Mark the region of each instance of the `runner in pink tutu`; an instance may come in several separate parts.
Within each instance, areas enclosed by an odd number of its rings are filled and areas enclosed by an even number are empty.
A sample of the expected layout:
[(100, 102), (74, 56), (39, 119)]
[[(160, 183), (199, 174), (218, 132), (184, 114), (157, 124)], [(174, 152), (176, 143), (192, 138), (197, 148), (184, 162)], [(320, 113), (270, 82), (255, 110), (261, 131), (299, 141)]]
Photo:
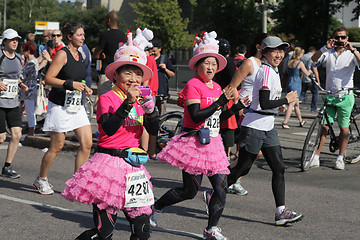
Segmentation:
[(203, 39), (196, 37), (196, 42), (194, 50), (194, 55), (189, 62), (189, 66), (197, 75), (187, 83), (183, 91), (186, 106), (184, 112), (184, 132), (174, 137), (158, 155), (160, 161), (165, 161), (182, 170), (183, 180), (183, 187), (170, 190), (166, 193), (158, 200), (154, 203), (154, 211), (150, 218), (150, 226), (156, 227), (158, 218), (165, 207), (178, 203), (185, 200), (194, 198), (199, 190), (204, 175), (208, 176), (214, 190), (209, 206), (209, 216), (208, 225), (204, 232), (204, 239), (228, 239), (222, 236), (220, 228), (217, 225), (222, 213), (226, 199), (227, 177), (229, 164), (219, 132), (220, 128), (220, 121), (228, 118), (237, 111), (244, 107), (244, 104), (248, 104), (248, 99), (244, 98), (236, 104), (230, 109), (222, 111), (233, 93), (236, 89), (230, 88), (223, 92), (218, 84), (212, 81), (215, 73), (221, 71), (226, 65), (226, 60), (222, 55), (218, 54), (218, 43), (215, 32), (204, 33)]
[(156, 135), (159, 127), (158, 121), (156, 117), (155, 105), (151, 97), (141, 97), (142, 93), (138, 87), (142, 81), (149, 80), (152, 76), (152, 70), (145, 65), (147, 56), (143, 50), (149, 44), (147, 40), (139, 40), (139, 35), (132, 41), (132, 34), (128, 32), (128, 42), (120, 47), (115, 54), (115, 61), (106, 68), (106, 76), (115, 83), (113, 89), (100, 97), (97, 108), (97, 119), (99, 131), (98, 150), (86, 164), (82, 165), (79, 171), (71, 179), (66, 182), (67, 187), (62, 193), (63, 197), (71, 201), (77, 201), (93, 205), (93, 218), (96, 228), (84, 232), (75, 239), (81, 240), (100, 239), (112, 239), (118, 211), (122, 210), (130, 224), (131, 233), (130, 240), (145, 240), (150, 238), (149, 216), (152, 211), (151, 206), (154, 202), (154, 198), (149, 174), (143, 165), (147, 160), (147, 153), (138, 147), (144, 125), (149, 133)]

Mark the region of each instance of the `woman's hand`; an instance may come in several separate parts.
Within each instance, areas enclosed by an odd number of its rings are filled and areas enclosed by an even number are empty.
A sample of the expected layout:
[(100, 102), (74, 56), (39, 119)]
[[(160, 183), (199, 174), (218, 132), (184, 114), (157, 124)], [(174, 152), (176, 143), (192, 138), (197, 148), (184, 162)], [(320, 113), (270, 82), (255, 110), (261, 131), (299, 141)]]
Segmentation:
[(30, 89), (23, 83), (21, 84), (20, 85), (21, 91), (25, 93), (26, 92)]
[(73, 82), (73, 89), (81, 92), (85, 90), (86, 90), (87, 87), (85, 83), (74, 81)]
[(127, 97), (129, 104), (131, 104), (135, 103), (136, 99), (140, 97), (141, 95), (141, 91), (137, 86), (136, 88), (135, 84), (132, 84), (129, 88), (126, 95), (127, 95)]
[(280, 113), (284, 113), (286, 110), (286, 105), (281, 105), (278, 109), (279, 114)]
[(90, 88), (86, 86), (85, 93), (89, 98), (93, 93), (93, 90)]
[(235, 89), (229, 86), (230, 87), (225, 88), (223, 91), (223, 92), (225, 96), (228, 100), (233, 99), (234, 92), (236, 92)]
[(240, 99), (241, 103), (246, 107), (250, 106), (251, 101), (250, 100), (249, 96), (247, 96), (245, 97)]
[(290, 103), (296, 101), (297, 97), (298, 99), (297, 92), (298, 91), (293, 91), (289, 92), (286, 96), (286, 98), (289, 104)]

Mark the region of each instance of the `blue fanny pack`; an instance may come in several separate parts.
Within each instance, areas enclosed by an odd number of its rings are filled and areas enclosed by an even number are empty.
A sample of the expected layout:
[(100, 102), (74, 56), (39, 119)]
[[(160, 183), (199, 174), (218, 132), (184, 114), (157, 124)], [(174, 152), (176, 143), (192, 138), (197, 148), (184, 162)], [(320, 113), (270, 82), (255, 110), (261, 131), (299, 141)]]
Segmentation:
[(138, 167), (146, 163), (148, 159), (146, 151), (140, 148), (129, 148), (124, 150), (128, 153), (128, 155), (127, 157), (123, 157), (125, 161), (126, 161), (132, 165)]

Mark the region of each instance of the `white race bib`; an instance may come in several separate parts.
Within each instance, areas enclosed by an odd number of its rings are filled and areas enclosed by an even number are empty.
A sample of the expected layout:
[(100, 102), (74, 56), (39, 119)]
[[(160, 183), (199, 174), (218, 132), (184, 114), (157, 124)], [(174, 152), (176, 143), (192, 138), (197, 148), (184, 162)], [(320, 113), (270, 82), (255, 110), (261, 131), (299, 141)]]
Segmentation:
[(7, 84), (7, 91), (1, 91), (0, 93), (0, 97), (3, 98), (14, 99), (18, 94), (18, 80), (16, 79), (3, 79), (3, 83)]
[(205, 120), (205, 128), (209, 128), (210, 132), (210, 137), (217, 137), (219, 133), (220, 129), (220, 118), (221, 110), (218, 110), (215, 112), (209, 117)]
[(144, 170), (136, 172), (130, 173), (126, 175), (126, 184), (125, 199), (125, 203), (124, 208), (139, 207), (150, 206), (154, 204), (154, 196), (151, 188), (150, 187), (150, 182), (147, 177)]
[(81, 102), (82, 96), (81, 92), (77, 91), (74, 91), (66, 90), (66, 94), (65, 98), (64, 107), (65, 107), (67, 112), (72, 113), (76, 113), (81, 110)]

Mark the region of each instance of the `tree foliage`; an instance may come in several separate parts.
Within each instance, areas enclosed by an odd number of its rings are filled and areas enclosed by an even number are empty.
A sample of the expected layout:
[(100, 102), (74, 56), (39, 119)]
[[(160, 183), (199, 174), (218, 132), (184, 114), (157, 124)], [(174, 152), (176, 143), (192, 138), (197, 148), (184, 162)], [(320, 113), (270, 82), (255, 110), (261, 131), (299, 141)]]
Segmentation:
[(282, 0), (274, 10), (272, 17), (276, 19), (276, 24), (274, 31), (278, 34), (293, 35), (295, 40), (303, 43), (307, 47), (311, 45), (319, 46), (324, 44), (332, 33), (332, 29), (342, 24), (331, 16), (337, 12), (340, 8), (352, 2), (352, 0), (299, 0), (295, 1), (291, 0)]
[[(187, 49), (191, 46), (192, 42), (191, 38), (186, 30), (188, 25), (189, 20), (181, 18), (181, 10), (178, 4), (178, 0), (140, 0), (139, 2), (130, 4), (137, 16), (135, 20), (136, 26), (142, 28), (146, 28), (150, 29), (154, 32), (154, 36), (162, 41), (164, 50), (179, 49)], [(132, 30), (135, 31), (136, 29)]]
[(223, 1), (215, 0), (198, 1), (194, 11), (194, 23), (196, 28), (200, 31), (210, 31), (214, 30), (218, 33), (218, 38), (223, 38), (229, 41), (233, 48), (241, 44), (250, 45), (255, 35), (262, 31), (261, 13), (255, 4), (255, 0), (221, 0)]

